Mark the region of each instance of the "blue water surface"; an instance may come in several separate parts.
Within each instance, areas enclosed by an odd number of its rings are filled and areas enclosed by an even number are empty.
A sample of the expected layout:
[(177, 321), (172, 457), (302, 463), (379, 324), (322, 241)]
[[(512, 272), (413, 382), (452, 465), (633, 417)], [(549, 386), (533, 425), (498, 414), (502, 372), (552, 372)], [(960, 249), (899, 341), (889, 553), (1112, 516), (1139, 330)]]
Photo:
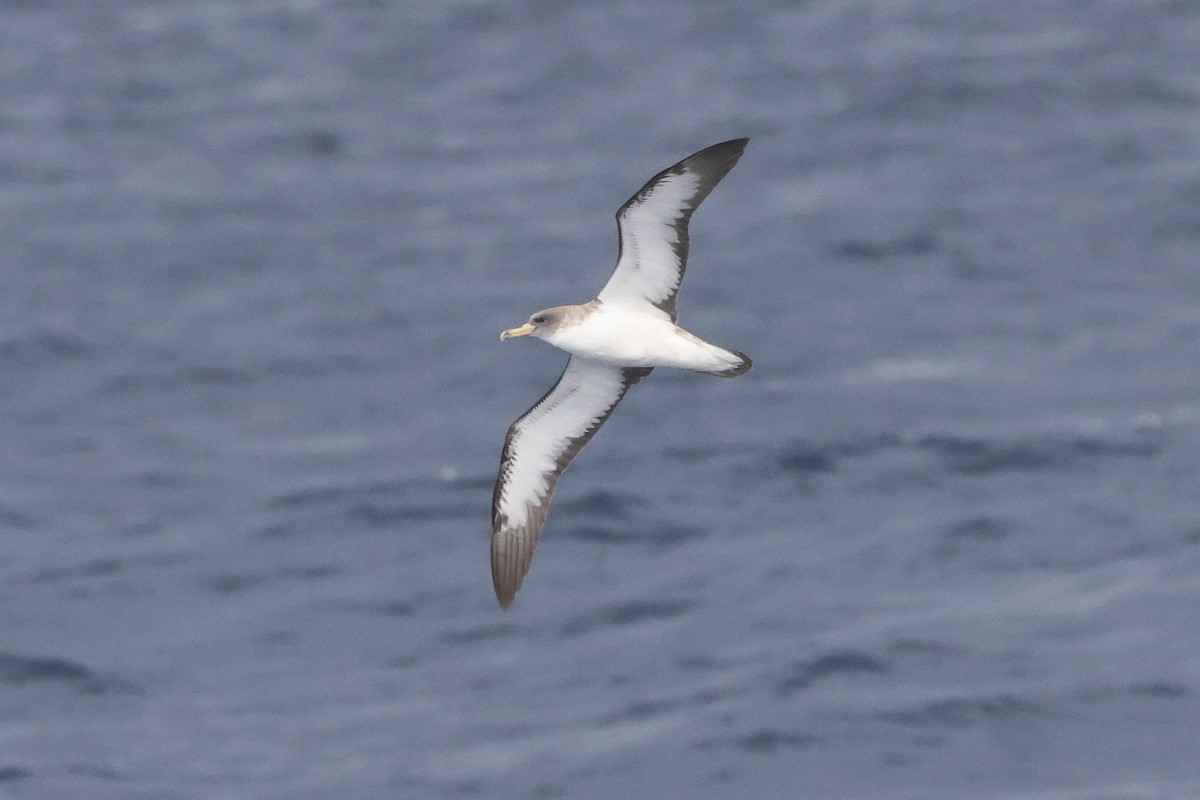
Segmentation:
[[(1130, 800), (1200, 798), (1200, 3), (1177, 0), (619, 2), (301, 0), (17, 0), (0, 6), (0, 798), (50, 799), (610, 797)], [(497, 609), (487, 565), (490, 497), (504, 431), (556, 378), (565, 356), (535, 341), (498, 342), (498, 332), (546, 306), (592, 298), (615, 261), (614, 210), (652, 174), (701, 147), (745, 134), (748, 153), (696, 215), (680, 321), (706, 339), (750, 353), (757, 367), (734, 382), (660, 369), (636, 388), (564, 478), (533, 569), (512, 612)]]

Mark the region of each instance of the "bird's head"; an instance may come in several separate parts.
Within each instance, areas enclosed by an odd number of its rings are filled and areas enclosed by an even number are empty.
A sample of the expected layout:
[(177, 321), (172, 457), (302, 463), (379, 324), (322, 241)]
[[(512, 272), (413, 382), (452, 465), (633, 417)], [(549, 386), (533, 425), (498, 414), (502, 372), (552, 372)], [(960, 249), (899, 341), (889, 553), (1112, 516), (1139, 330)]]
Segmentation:
[(505, 330), (500, 335), (501, 340), (532, 335), (539, 338), (543, 338), (557, 329), (570, 318), (572, 310), (579, 307), (573, 306), (560, 306), (537, 312), (531, 316), (527, 322), (521, 326)]

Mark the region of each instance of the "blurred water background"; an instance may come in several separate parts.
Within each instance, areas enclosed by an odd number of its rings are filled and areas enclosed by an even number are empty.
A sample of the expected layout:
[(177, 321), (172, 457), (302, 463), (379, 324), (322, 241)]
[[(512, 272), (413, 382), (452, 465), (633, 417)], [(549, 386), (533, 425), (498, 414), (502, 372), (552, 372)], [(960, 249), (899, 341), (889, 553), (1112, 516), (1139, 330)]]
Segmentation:
[[(300, 0), (10, 0), (0, 14), (0, 798), (49, 798), (1018, 798), (1200, 798), (1200, 4), (1185, 0), (810, 0), (796, 3)], [(680, 320), (704, 338), (751, 353), (757, 368), (736, 382), (660, 370), (637, 387), (564, 479), (532, 573), (510, 614), (497, 609), (487, 565), (490, 494), (504, 431), (556, 378), (565, 357), (539, 342), (499, 343), (497, 333), (547, 305), (592, 298), (615, 262), (614, 210), (651, 175), (694, 150), (741, 134), (753, 138), (744, 160), (697, 213)]]

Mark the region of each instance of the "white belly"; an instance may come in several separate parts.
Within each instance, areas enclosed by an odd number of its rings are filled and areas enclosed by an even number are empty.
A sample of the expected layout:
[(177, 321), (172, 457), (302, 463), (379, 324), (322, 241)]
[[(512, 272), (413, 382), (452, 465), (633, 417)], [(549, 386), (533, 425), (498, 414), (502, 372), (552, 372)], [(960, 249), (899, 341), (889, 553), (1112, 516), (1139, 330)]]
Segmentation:
[(548, 342), (572, 354), (619, 366), (658, 367), (672, 367), (696, 370), (717, 370), (728, 366), (732, 353), (705, 342), (663, 318), (616, 307), (602, 305), (578, 324), (543, 336)]

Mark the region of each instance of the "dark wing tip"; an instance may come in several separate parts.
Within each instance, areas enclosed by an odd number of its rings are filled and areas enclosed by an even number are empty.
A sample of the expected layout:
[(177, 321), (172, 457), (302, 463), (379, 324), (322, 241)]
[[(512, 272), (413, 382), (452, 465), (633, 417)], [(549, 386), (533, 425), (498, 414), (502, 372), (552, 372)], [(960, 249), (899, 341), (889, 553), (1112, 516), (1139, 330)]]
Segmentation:
[(657, 174), (643, 185), (641, 189), (627, 200), (617, 211), (616, 215), (619, 222), (626, 211), (649, 192), (665, 177), (679, 174), (684, 171), (699, 173), (702, 177), (702, 184), (688, 205), (687, 212), (688, 216), (708, 195), (720, 180), (732, 170), (740, 158), (749, 142), (749, 138), (744, 137), (719, 143), (692, 154)]
[(749, 137), (740, 137), (716, 144), (706, 149), (709, 150), (725, 150), (736, 151), (739, 155), (744, 151), (750, 140)]
[(715, 173), (713, 184), (730, 171), (740, 158), (749, 142), (749, 138), (739, 138), (716, 144), (697, 152), (683, 160), (679, 165), (707, 173)]
[(716, 186), (734, 167), (738, 162), (749, 142), (749, 138), (740, 138), (716, 144), (689, 156), (663, 173), (684, 172), (694, 173), (700, 177), (700, 183), (687, 205), (684, 224), (695, 209), (703, 202)]
[(492, 558), (492, 568), (493, 584), (497, 599), (502, 610), (508, 610), (514, 601), (522, 581), (521, 576), (511, 574), (498, 565), (496, 546), (493, 539)]
[(522, 582), (523, 576), (515, 567), (514, 560), (511, 556), (512, 542), (507, 541), (512, 535), (502, 532), (497, 532), (492, 534), (491, 545), (491, 563), (493, 583), (497, 599), (502, 609), (507, 610), (513, 602)]
[(531, 565), (533, 551), (536, 545), (537, 531), (528, 526), (520, 528), (496, 531), (491, 536), (491, 563), (493, 583), (497, 599), (502, 609), (507, 610), (512, 604)]

